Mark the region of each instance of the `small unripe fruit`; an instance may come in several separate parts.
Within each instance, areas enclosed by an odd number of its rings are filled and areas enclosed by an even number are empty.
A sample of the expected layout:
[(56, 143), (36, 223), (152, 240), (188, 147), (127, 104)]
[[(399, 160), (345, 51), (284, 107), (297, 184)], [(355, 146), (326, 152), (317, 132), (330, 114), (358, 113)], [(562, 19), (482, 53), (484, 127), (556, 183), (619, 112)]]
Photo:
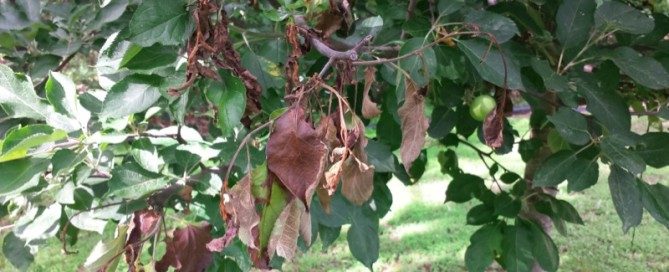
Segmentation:
[(470, 114), (472, 118), (479, 121), (483, 121), (487, 116), (496, 106), (496, 101), (491, 96), (487, 95), (480, 95), (473, 100), (470, 105)]

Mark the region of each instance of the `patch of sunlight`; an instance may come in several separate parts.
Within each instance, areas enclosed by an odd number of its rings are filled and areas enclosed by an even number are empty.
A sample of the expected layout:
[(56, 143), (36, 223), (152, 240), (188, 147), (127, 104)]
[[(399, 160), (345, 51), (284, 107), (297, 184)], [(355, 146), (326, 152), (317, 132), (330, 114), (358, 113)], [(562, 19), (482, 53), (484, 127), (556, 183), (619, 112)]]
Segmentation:
[(389, 232), (389, 237), (391, 240), (398, 241), (402, 239), (406, 236), (409, 235), (424, 234), (434, 230), (436, 226), (434, 221), (429, 221), (431, 222), (413, 223), (401, 225), (394, 227), (390, 233)]

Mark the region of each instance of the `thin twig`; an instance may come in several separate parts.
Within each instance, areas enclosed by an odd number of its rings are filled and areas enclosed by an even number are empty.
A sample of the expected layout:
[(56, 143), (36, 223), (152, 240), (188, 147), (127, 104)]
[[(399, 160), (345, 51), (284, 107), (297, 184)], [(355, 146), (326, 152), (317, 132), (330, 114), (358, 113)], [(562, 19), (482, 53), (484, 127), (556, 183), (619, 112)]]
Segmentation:
[(241, 150), (245, 144), (247, 144), (251, 137), (251, 136), (270, 125), (274, 122), (273, 121), (272, 119), (256, 128), (247, 134), (240, 144), (240, 145), (233, 155), (227, 169), (226, 175), (225, 177), (223, 186), (221, 190), (223, 194), (226, 190), (227, 192), (227, 187), (230, 174), (237, 158)]

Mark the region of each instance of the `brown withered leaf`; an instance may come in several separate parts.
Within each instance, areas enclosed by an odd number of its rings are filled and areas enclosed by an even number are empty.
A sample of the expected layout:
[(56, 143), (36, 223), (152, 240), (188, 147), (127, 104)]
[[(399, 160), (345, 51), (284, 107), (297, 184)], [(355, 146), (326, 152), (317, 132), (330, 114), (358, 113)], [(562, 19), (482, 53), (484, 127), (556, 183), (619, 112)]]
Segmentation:
[(149, 234), (153, 234), (156, 226), (163, 217), (153, 210), (144, 209), (142, 210), (135, 211), (132, 217), (128, 235), (126, 241), (124, 248), (125, 248), (125, 260), (129, 265), (129, 271), (136, 271), (135, 262), (141, 253), (142, 245), (141, 241), (143, 235)]
[(212, 226), (208, 223), (204, 223), (201, 227), (190, 225), (185, 228), (178, 228), (174, 230), (172, 238), (166, 237), (166, 251), (162, 258), (155, 264), (155, 270), (158, 272), (168, 271), (170, 266), (174, 267), (175, 271), (189, 271), (197, 272), (206, 271), (212, 260), (212, 252), (208, 250), (206, 245), (213, 239), (210, 233)]
[(209, 251), (214, 252), (222, 252), (224, 248), (231, 244), (233, 239), (237, 236), (238, 231), (239, 227), (234, 223), (236, 222), (228, 221), (226, 223), (226, 230), (225, 235), (221, 237), (215, 238), (209, 242), (206, 246)]
[(343, 161), (341, 160), (337, 160), (336, 162), (332, 164), (328, 170), (326, 171), (324, 175), (325, 179), (325, 188), (328, 192), (329, 195), (332, 195), (338, 186), (340, 177), (343, 170)]
[(316, 192), (317, 193), (320, 204), (326, 214), (330, 214), (330, 209), (331, 197), (327, 189), (324, 187), (325, 183), (325, 179), (324, 175), (321, 182), (318, 186)]
[(297, 242), (301, 221), (301, 216), (305, 213), (304, 206), (294, 198), (284, 209), (279, 216), (273, 227), (269, 241), (267, 251), (270, 258), (275, 254), (291, 261), (297, 248)]
[(402, 136), (402, 140), (400, 148), (400, 152), (405, 169), (409, 174), (411, 165), (420, 154), (425, 142), (426, 133), (429, 126), (429, 119), (424, 115), (425, 105), (424, 97), (420, 94), (414, 81), (407, 77), (405, 80), (405, 101), (398, 111), (401, 122)]
[(327, 149), (326, 144), (322, 142), (317, 132), (308, 122), (304, 121), (304, 110), (300, 108), (292, 108), (276, 120), (274, 130), (269, 138), (266, 149), (268, 169), (276, 175), (284, 186), (295, 196), (301, 200), (308, 209), (314, 192), (322, 174), (324, 166)]
[(496, 94), (497, 105), (486, 117), (483, 123), (483, 133), (485, 144), (494, 149), (501, 147), (503, 143), (503, 138), (504, 116), (506, 105), (511, 105), (512, 109), (512, 102), (508, 99), (507, 95), (507, 91), (502, 89), (497, 89)]
[(343, 184), (342, 187), (342, 194), (355, 205), (361, 205), (371, 197), (374, 187), (373, 181), (374, 177), (374, 166), (367, 166), (367, 155), (364, 147), (367, 145), (367, 139), (364, 135), (365, 126), (359, 118), (354, 116), (357, 123), (357, 129), (361, 136), (352, 149), (353, 156), (351, 156), (344, 162), (341, 176)]
[(363, 93), (362, 116), (367, 119), (371, 119), (381, 114), (381, 110), (377, 108), (377, 104), (370, 99), (369, 92), (372, 86), (375, 82), (376, 76), (376, 69), (372, 66), (367, 66), (364, 71), (365, 75), (365, 80)]
[(300, 217), (300, 221), (299, 232), (307, 246), (311, 245), (312, 232), (311, 225), (311, 214), (302, 209), (302, 213)]
[(327, 145), (328, 149), (332, 149), (341, 146), (341, 141), (337, 137), (337, 128), (332, 118), (329, 116), (322, 116), (316, 129), (317, 132), (323, 140)]
[(260, 218), (256, 211), (256, 204), (252, 193), (251, 180), (249, 174), (231, 188), (229, 193), (230, 197), (230, 201), (225, 204), (231, 208), (233, 215), (232, 217), (236, 222), (239, 227), (238, 236), (242, 242), (251, 248), (257, 249), (257, 245), (255, 243), (255, 238), (253, 234), (253, 228), (257, 227), (260, 221)]
[(319, 18), (315, 28), (321, 31), (322, 38), (327, 38), (335, 32), (340, 29), (344, 18), (337, 9), (333, 9), (335, 10), (330, 9), (323, 12)]

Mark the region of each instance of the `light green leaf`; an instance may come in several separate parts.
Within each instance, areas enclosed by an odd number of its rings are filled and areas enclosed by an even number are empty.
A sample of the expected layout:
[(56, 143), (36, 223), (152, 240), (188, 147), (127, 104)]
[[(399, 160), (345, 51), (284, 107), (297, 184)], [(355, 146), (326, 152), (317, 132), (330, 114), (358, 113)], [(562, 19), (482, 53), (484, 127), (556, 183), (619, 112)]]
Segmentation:
[(138, 164), (125, 164), (112, 169), (112, 178), (108, 181), (109, 191), (106, 195), (111, 195), (126, 199), (136, 199), (147, 195), (155, 191), (163, 188), (170, 183), (161, 175), (149, 172), (143, 169)]
[(615, 165), (611, 165), (610, 169), (611, 171), (608, 179), (611, 196), (615, 209), (623, 224), (622, 227), (623, 233), (627, 233), (630, 228), (637, 226), (641, 223), (643, 211), (643, 206), (640, 193), (637, 186), (635, 177), (630, 173)]
[(219, 74), (223, 82), (219, 84), (213, 84), (207, 91), (207, 97), (218, 109), (218, 124), (222, 131), (222, 135), (225, 136), (229, 135), (233, 132), (235, 127), (241, 125), (240, 121), (246, 108), (246, 89), (242, 81), (227, 71), (221, 71)]
[(645, 163), (641, 157), (633, 151), (629, 150), (620, 142), (609, 137), (604, 137), (600, 142), (600, 146), (603, 153), (613, 162), (619, 166), (626, 169), (634, 174), (639, 174), (645, 171), (646, 166)]
[(16, 236), (13, 232), (9, 232), (8, 234), (4, 236), (2, 248), (4, 257), (10, 262), (13, 266), (21, 271), (26, 271), (29, 267), (34, 261), (34, 257), (31, 253), (30, 248), (26, 245), (26, 241), (22, 240)]
[(192, 27), (189, 21), (190, 14), (186, 8), (188, 2), (181, 0), (147, 0), (142, 2), (134, 13), (129, 25), (129, 41), (145, 47), (151, 46), (155, 43), (160, 43), (166, 45), (180, 45), (191, 33)]
[(503, 251), (501, 246), (503, 237), (502, 230), (503, 224), (498, 224), (494, 223), (492, 224), (487, 224), (478, 229), (470, 238), (470, 244), (467, 248), (465, 254), (465, 263), (468, 270), (474, 272), (483, 272), (488, 268), (495, 258), (495, 253)]
[(504, 58), (494, 46), (489, 51), (489, 42), (477, 39), (475, 40), (463, 40), (458, 42), (458, 46), (465, 54), (478, 73), (483, 79), (500, 87), (505, 87), (505, 76), (508, 89), (517, 89), (524, 90), (525, 88), (522, 83), (519, 69), (511, 59), (512, 55), (505, 53)]
[(615, 1), (606, 1), (597, 8), (594, 14), (595, 28), (605, 31), (616, 30), (633, 34), (643, 34), (651, 32), (654, 27), (654, 23), (651, 17), (641, 12), (642, 11), (623, 3)]
[(538, 169), (534, 177), (533, 186), (556, 186), (566, 179), (569, 172), (572, 170), (573, 164), (576, 160), (576, 157), (573, 151), (569, 150), (562, 150), (548, 157)]
[(612, 133), (617, 134), (629, 132), (631, 128), (631, 117), (627, 106), (618, 93), (614, 90), (605, 90), (600, 87), (590, 79), (582, 78), (577, 83), (577, 89), (580, 94), (584, 96), (587, 102), (587, 110), (593, 114), (596, 118), (606, 128)]
[(160, 169), (160, 165), (164, 163), (159, 156), (156, 148), (151, 142), (148, 138), (143, 138), (133, 142), (130, 152), (137, 163), (147, 170), (156, 173), (158, 173)]
[(519, 34), (519, 31), (514, 21), (509, 18), (496, 13), (481, 10), (468, 13), (465, 17), (465, 22), (468, 23), (477, 25), (480, 27), (480, 31), (491, 33), (499, 44), (504, 43), (512, 38), (517, 34)]
[(627, 47), (620, 47), (610, 52), (610, 58), (620, 69), (623, 73), (629, 76), (638, 83), (646, 87), (657, 90), (669, 88), (669, 74), (661, 63), (650, 57), (643, 56), (638, 52), (631, 48)]
[(591, 0), (565, 0), (558, 9), (556, 16), (557, 29), (556, 36), (562, 45), (563, 49), (567, 49), (572, 48), (586, 42), (590, 34), (590, 31), (593, 25), (596, 2)]
[(352, 217), (352, 223), (347, 235), (347, 239), (350, 252), (355, 258), (372, 271), (374, 261), (375, 263), (379, 256), (379, 217), (370, 208), (363, 206), (363, 207), (354, 209)]
[(80, 211), (72, 209), (66, 207), (65, 212), (70, 221), (72, 225), (79, 229), (87, 231), (93, 231), (102, 234), (104, 230), (108, 220), (99, 219), (94, 217), (94, 211), (88, 211), (82, 212), (74, 216), (74, 215)]
[(46, 208), (40, 208), (40, 212), (29, 222), (15, 225), (14, 232), (16, 236), (23, 240), (26, 240), (28, 243), (34, 240), (44, 239), (52, 237), (58, 233), (60, 217), (61, 219), (62, 205), (55, 203)]
[(57, 72), (50, 72), (45, 86), (47, 98), (57, 112), (74, 118), (78, 114), (76, 98), (76, 89), (74, 83), (69, 78), (62, 74)]
[(0, 163), (7, 161), (23, 158), (26, 156), (29, 149), (35, 147), (48, 143), (57, 141), (68, 137), (65, 131), (55, 129), (47, 125), (42, 125), (38, 124), (36, 125), (29, 125), (22, 128), (11, 131), (6, 137), (2, 143), (2, 152), (0, 156)]
[(280, 186), (278, 182), (273, 182), (269, 202), (265, 205), (258, 228), (260, 245), (261, 250), (267, 248), (272, 231), (275, 223), (279, 217), (279, 216), (287, 204), (287, 197), (288, 199), (287, 191)]
[(590, 142), (591, 137), (588, 131), (587, 122), (585, 118), (579, 113), (565, 107), (561, 107), (554, 115), (548, 116), (548, 120), (554, 124), (558, 133), (565, 139), (571, 143), (578, 145), (583, 145)]
[(0, 196), (8, 195), (18, 193), (23, 190), (28, 189), (27, 186), (31, 185), (30, 187), (37, 185), (37, 181), (39, 180), (39, 176), (46, 170), (49, 164), (49, 160), (42, 158), (24, 158), (0, 163), (0, 177), (4, 177), (0, 185)]
[(635, 153), (641, 157), (650, 167), (660, 168), (669, 165), (669, 133), (663, 132), (650, 132), (641, 136), (639, 141), (635, 147)]
[(125, 117), (135, 113), (141, 112), (146, 110), (158, 101), (161, 96), (159, 88), (163, 79), (157, 76), (132, 75), (125, 78), (113, 86), (105, 98), (100, 116), (103, 117), (114, 117), (116, 118)]
[(119, 225), (116, 230), (116, 238), (115, 238), (107, 243), (103, 243), (102, 241), (98, 242), (86, 260), (83, 267), (84, 267), (85, 271), (99, 271), (104, 268), (108, 271), (116, 271), (116, 268), (120, 259), (121, 253), (124, 249), (125, 246), (128, 227), (127, 225)]
[(0, 106), (7, 114), (13, 118), (30, 118), (38, 120), (45, 120), (48, 115), (48, 106), (46, 102), (35, 94), (30, 78), (22, 74), (16, 74), (8, 67), (0, 63)]

